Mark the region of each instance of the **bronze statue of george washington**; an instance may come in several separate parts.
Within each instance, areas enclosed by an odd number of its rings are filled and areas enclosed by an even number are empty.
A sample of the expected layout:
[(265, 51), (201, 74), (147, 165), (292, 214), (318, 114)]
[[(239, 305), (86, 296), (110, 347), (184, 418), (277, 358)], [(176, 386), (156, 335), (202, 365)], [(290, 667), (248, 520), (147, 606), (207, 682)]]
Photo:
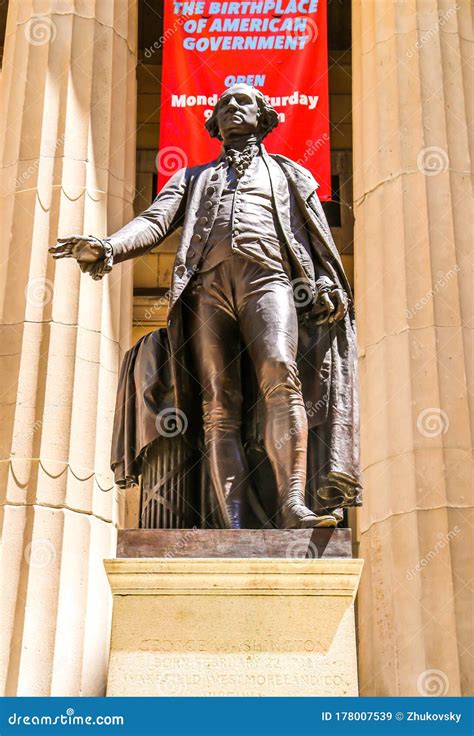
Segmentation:
[(241, 435), (246, 418), (242, 403), (246, 388), (240, 367), (243, 349), (248, 355), (262, 408), (261, 433), (277, 498), (274, 526), (290, 529), (337, 525), (342, 507), (360, 505), (360, 488), (356, 341), (351, 290), (316, 192), (318, 185), (309, 171), (282, 155), (268, 153), (261, 141), (278, 123), (278, 115), (260, 91), (241, 83), (224, 91), (205, 126), (209, 134), (224, 142), (219, 157), (206, 164), (179, 169), (162, 189), (150, 207), (115, 233), (102, 239), (91, 236), (69, 236), (50, 249), (55, 258), (73, 257), (93, 279), (101, 279), (115, 264), (144, 254), (161, 243), (174, 229), (183, 228), (174, 264), (168, 314), (168, 330), (176, 408), (190, 415), (198, 399), (200, 428), (211, 487), (223, 512), (224, 526), (236, 529), (246, 527), (249, 499), (258, 497), (258, 488), (253, 488)]

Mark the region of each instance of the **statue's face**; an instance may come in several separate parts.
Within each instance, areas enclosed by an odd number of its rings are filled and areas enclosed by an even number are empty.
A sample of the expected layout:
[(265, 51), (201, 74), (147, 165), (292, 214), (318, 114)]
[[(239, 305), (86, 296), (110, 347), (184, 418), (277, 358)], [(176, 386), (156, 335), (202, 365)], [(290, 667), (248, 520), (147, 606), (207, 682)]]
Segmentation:
[(246, 85), (236, 85), (224, 92), (219, 101), (216, 116), (220, 134), (224, 142), (234, 137), (255, 133), (258, 127), (258, 121), (260, 113), (254, 89)]

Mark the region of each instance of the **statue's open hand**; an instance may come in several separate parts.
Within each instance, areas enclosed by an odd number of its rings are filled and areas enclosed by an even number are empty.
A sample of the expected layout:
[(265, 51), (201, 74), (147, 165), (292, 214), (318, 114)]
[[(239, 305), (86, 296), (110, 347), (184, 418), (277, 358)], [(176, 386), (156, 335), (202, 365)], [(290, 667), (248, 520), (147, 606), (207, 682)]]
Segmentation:
[(318, 298), (317, 303), (320, 310), (322, 310), (316, 324), (322, 324), (326, 323), (331, 324), (340, 321), (346, 314), (348, 307), (348, 302), (345, 294), (341, 289), (333, 288), (332, 290), (323, 292)]
[(49, 248), (49, 252), (52, 254), (54, 259), (66, 258), (71, 257), (75, 258), (83, 271), (89, 270), (87, 266), (98, 262), (105, 258), (105, 249), (99, 240), (92, 236), (75, 235), (64, 238), (58, 238), (57, 244)]

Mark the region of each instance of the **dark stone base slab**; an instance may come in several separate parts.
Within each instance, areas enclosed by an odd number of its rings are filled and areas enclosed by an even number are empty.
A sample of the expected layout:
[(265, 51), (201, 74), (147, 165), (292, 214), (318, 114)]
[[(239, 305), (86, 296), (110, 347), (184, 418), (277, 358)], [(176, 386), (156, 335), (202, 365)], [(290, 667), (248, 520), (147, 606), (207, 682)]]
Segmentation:
[(150, 557), (183, 558), (286, 558), (290, 559), (333, 558), (352, 558), (351, 530), (346, 528), (338, 529), (321, 528), (302, 530), (218, 530), (186, 529), (174, 530), (152, 529), (127, 529), (118, 531), (117, 558), (146, 558)]

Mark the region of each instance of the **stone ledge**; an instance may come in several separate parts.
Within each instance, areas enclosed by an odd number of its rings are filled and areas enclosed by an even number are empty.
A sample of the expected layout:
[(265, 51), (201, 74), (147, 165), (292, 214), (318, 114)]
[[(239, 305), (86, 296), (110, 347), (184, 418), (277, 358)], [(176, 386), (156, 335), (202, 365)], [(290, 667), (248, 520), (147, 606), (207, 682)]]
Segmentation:
[(354, 599), (363, 567), (363, 559), (285, 560), (262, 558), (257, 560), (247, 559), (205, 559), (122, 558), (104, 561), (111, 588), (114, 595), (231, 595), (265, 595), (340, 596)]

